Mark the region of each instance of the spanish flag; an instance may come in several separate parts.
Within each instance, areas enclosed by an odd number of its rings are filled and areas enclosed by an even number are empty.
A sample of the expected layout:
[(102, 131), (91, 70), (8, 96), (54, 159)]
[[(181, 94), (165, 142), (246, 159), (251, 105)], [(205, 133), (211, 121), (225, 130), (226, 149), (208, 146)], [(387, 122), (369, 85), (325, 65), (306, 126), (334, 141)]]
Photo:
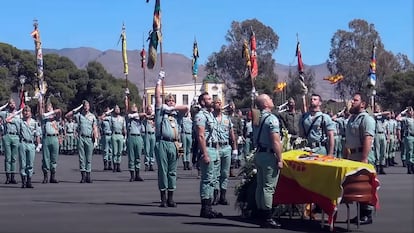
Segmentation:
[(373, 87), (376, 85), (376, 47), (374, 43), (372, 50), (370, 65), (369, 72), (368, 77), (369, 75), (369, 85)]
[(250, 54), (251, 68), (250, 75), (252, 79), (255, 79), (257, 77), (258, 73), (257, 55), (256, 46), (256, 39), (254, 31), (251, 32), (250, 43), (250, 48), (251, 56)]

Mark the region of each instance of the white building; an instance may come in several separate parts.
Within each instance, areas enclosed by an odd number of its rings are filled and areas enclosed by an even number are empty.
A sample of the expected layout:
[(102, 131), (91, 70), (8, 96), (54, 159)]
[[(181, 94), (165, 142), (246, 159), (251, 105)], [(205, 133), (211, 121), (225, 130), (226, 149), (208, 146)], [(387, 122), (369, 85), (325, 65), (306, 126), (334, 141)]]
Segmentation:
[[(208, 92), (213, 98), (217, 97), (221, 98), (222, 102), (225, 103), (224, 88), (224, 83), (214, 78), (207, 76), (202, 83), (194, 83), (175, 85), (164, 86), (164, 94), (166, 95), (171, 93), (175, 98), (177, 105), (186, 105), (190, 106), (194, 98), (197, 99), (200, 94), (204, 92)], [(147, 103), (154, 106), (155, 100), (155, 87), (149, 87), (145, 90), (147, 94)]]

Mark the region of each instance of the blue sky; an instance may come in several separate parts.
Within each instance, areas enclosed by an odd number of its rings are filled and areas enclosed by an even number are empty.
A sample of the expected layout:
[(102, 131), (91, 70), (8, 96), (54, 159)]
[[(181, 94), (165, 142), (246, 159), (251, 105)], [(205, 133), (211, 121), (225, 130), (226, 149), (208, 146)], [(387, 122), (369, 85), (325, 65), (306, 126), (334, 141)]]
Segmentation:
[[(348, 30), (348, 23), (354, 19), (363, 19), (373, 24), (379, 33), (387, 51), (406, 54), (412, 62), (414, 50), (413, 13), (413, 0), (270, 0), (161, 0), (163, 41), (163, 52), (176, 53), (191, 57), (194, 38), (198, 41), (201, 64), (214, 52), (218, 52), (222, 45), (226, 44), (225, 35), (232, 21), (242, 21), (255, 18), (273, 29), (279, 37), (279, 46), (273, 56), (277, 63), (288, 65), (295, 63), (296, 32), (299, 34), (304, 63), (310, 65), (320, 64), (327, 60), (330, 48), (330, 40), (337, 30)], [(152, 26), (152, 17), (155, 0), (148, 3), (144, 0), (15, 0), (2, 2), (0, 42), (8, 43), (20, 49), (33, 49), (34, 45), (30, 35), (34, 18), (38, 19), (43, 47), (57, 49), (83, 47), (92, 47), (103, 51), (108, 49), (121, 50), (121, 46), (117, 44), (123, 21), (126, 25), (128, 50), (141, 49), (143, 42)], [(149, 47), (145, 41), (145, 48)]]

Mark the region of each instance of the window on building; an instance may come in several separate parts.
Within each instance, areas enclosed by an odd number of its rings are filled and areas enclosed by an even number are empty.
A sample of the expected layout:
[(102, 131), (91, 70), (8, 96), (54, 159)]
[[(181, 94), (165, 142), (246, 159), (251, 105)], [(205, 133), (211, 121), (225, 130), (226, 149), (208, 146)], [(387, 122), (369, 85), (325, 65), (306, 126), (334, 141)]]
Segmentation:
[(182, 98), (183, 105), (188, 105), (189, 104), (188, 99), (188, 94), (183, 94), (183, 100)]
[(219, 96), (216, 94), (213, 95), (213, 100), (217, 98)]
[(176, 94), (174, 94), (172, 95), (175, 101), (177, 102), (177, 98)]
[(152, 93), (150, 96), (150, 105), (154, 105), (155, 97)]

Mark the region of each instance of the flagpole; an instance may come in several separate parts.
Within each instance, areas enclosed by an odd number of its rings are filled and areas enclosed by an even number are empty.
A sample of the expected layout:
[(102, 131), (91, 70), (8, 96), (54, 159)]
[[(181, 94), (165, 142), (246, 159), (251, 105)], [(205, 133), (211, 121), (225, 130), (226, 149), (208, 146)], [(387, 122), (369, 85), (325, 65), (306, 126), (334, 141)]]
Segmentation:
[(36, 75), (38, 79), (38, 87), (39, 89), (37, 94), (38, 100), (38, 106), (40, 115), (44, 113), (44, 96), (47, 89), (46, 88), (46, 83), (44, 82), (43, 63), (43, 59), (41, 43), (40, 34), (38, 27), (38, 21), (39, 20), (35, 19), (33, 21), (33, 25), (34, 29), (31, 34), (31, 35), (34, 40), (35, 48), (35, 52), (37, 67), (37, 71)]
[(123, 23), (121, 33), (119, 40), (121, 40), (122, 46), (122, 56), (124, 67), (125, 85), (125, 108), (127, 112), (129, 109), (129, 94), (128, 81), (128, 68), (127, 51), (126, 32), (125, 23)]
[(140, 53), (141, 59), (141, 67), (143, 71), (143, 82), (144, 80), (143, 89), (144, 87), (143, 96), (143, 109), (144, 113), (146, 111), (147, 103), (146, 83), (146, 71), (145, 67), (146, 57), (146, 53), (144, 47), (144, 34), (143, 36), (143, 40), (142, 49)]
[(306, 85), (304, 81), (305, 81), (304, 72), (304, 68), (301, 53), (300, 47), (300, 43), (298, 37), (298, 33), (295, 35), (297, 36), (297, 40), (296, 55), (298, 58), (298, 64), (299, 80), (302, 87), (302, 91), (304, 92), (302, 96), (303, 108), (303, 112), (307, 112), (307, 110), (306, 95), (308, 90)]

